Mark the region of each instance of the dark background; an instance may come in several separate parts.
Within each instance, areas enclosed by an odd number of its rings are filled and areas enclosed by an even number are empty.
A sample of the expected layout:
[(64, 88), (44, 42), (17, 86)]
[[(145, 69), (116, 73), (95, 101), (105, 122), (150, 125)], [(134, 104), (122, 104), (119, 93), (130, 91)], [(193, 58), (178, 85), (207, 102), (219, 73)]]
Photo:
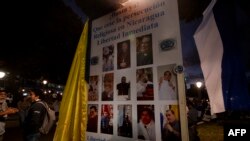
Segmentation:
[[(48, 79), (51, 83), (65, 84), (77, 45), (85, 22), (88, 16), (92, 20), (108, 13), (120, 7), (119, 0), (66, 0), (28, 0), (24, 1), (16, 0), (1, 1), (0, 11), (1, 15), (0, 30), (0, 70), (8, 72), (10, 77), (22, 77), (28, 79)], [(249, 22), (250, 12), (250, 6), (245, 0), (234, 0), (230, 1), (224, 0), (218, 0), (219, 5), (225, 5), (225, 7), (232, 7), (228, 14), (224, 13), (228, 16), (234, 17), (234, 22), (238, 36), (241, 40), (240, 45), (236, 47), (241, 51), (243, 60), (247, 70), (250, 70), (250, 61), (245, 60), (249, 60), (250, 30)], [(179, 0), (179, 4), (180, 18), (182, 22), (189, 22), (193, 20), (201, 18), (202, 12), (211, 0)], [(183, 50), (183, 54), (184, 66), (192, 69), (187, 69), (192, 77), (201, 76), (199, 71), (197, 75), (195, 70), (199, 67), (199, 60), (196, 49), (191, 44), (192, 48)], [(243, 16), (236, 16), (238, 15), (245, 15)], [(183, 44), (185, 46), (189, 45)]]

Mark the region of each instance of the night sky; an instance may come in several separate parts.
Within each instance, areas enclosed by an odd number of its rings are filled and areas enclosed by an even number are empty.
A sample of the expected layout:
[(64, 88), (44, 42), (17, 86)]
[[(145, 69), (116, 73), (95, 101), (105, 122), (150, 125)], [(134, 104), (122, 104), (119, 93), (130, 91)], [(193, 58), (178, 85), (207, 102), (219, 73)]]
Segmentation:
[[(88, 11), (95, 10), (90, 6), (86, 6), (86, 1), (81, 1), (82, 4), (81, 9), (75, 7), (78, 6), (70, 0), (29, 0), (23, 1), (15, 0), (1, 1), (1, 26), (0, 59), (0, 69), (8, 72), (13, 76), (19, 75), (19, 76), (31, 79), (39, 79), (42, 77), (49, 80), (52, 83), (65, 84), (73, 58), (81, 33), (83, 29), (84, 21), (86, 18), (82, 12), (84, 7), (88, 7)], [(183, 56), (185, 70), (187, 75), (192, 78), (199, 77), (202, 75), (200, 70), (198, 54), (194, 44), (193, 39), (190, 38), (198, 25), (202, 12), (210, 0), (205, 0), (200, 3), (195, 0), (197, 2), (191, 2), (183, 0), (179, 0), (180, 13), (182, 36)], [(237, 6), (230, 10), (232, 12), (230, 16), (235, 16), (234, 19), (236, 30), (240, 33), (237, 39), (238, 41), (238, 47), (246, 67), (250, 71), (249, 56), (250, 34), (249, 21), (250, 14), (249, 9), (250, 6), (242, 0), (237, 0)], [(225, 0), (219, 0), (220, 4), (221, 5), (230, 3)]]
[(42, 77), (49, 80), (51, 83), (65, 84), (73, 58), (83, 27), (83, 21), (80, 16), (74, 13), (71, 8), (67, 6), (60, 0), (38, 0), (34, 1), (30, 0), (26, 1), (17, 1), (13, 1), (3, 2), (2, 7), (4, 7), (1, 11), (1, 15), (3, 14), (1, 22), (0, 65), (1, 70), (7, 71), (12, 75), (18, 75), (25, 78), (32, 79), (39, 79)]

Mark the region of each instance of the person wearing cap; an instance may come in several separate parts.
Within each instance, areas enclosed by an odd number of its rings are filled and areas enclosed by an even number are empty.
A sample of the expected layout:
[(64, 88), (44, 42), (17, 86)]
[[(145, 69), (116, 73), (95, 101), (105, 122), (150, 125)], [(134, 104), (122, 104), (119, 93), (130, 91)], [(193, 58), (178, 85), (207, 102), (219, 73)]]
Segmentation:
[(3, 141), (3, 137), (5, 132), (5, 121), (7, 117), (7, 115), (12, 114), (14, 114), (18, 112), (18, 109), (16, 108), (8, 107), (6, 100), (7, 94), (5, 89), (0, 89), (0, 141)]
[(41, 102), (44, 96), (43, 91), (39, 89), (31, 89), (29, 93), (30, 93), (30, 97), (32, 102), (27, 112), (27, 115), (24, 120), (23, 127), (24, 137), (24, 141), (38, 141), (40, 138), (41, 134), (39, 131), (39, 129), (42, 125), (44, 118), (46, 114), (46, 109), (42, 103)]

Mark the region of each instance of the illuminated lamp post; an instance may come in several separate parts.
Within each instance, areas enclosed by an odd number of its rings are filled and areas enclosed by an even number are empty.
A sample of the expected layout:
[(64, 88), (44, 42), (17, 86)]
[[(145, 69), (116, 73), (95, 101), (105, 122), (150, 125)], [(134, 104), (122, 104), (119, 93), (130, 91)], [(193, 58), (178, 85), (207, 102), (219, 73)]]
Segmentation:
[(198, 81), (196, 82), (196, 86), (198, 89), (198, 100), (201, 100), (201, 88), (203, 84), (202, 82)]

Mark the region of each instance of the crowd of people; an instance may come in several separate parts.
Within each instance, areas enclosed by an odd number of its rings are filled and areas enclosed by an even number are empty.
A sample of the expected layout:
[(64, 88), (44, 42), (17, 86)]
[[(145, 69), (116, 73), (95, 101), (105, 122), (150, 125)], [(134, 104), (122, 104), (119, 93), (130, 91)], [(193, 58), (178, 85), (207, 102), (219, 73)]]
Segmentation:
[(32, 88), (28, 90), (28, 94), (27, 95), (23, 95), (23, 94), (18, 95), (18, 101), (17, 99), (15, 103), (11, 103), (8, 101), (7, 95), (8, 91), (4, 89), (0, 89), (0, 141), (4, 141), (5, 128), (6, 120), (13, 115), (17, 115), (19, 118), (19, 123), (23, 138), (19, 140), (28, 141), (35, 141), (41, 139), (42, 134), (41, 133), (39, 129), (43, 123), (43, 119), (44, 119), (47, 111), (45, 106), (42, 103), (46, 102), (49, 106), (49, 107), (55, 111), (55, 115), (58, 121), (60, 102), (61, 104), (61, 95), (56, 95), (56, 97), (51, 96), (49, 99), (44, 93), (42, 89), (36, 88)]
[[(44, 106), (37, 102), (47, 99), (46, 102), (50, 105), (51, 109), (55, 110), (57, 118), (59, 115), (59, 110), (61, 99), (60, 95), (54, 98), (50, 101), (46, 98), (41, 89), (29, 89), (29, 96), (23, 96), (17, 103), (17, 108), (9, 107), (6, 100), (7, 95), (6, 90), (0, 90), (0, 141), (3, 140), (5, 130), (4, 123), (5, 119), (11, 114), (19, 114), (20, 126), (23, 132), (23, 140), (28, 141), (40, 138), (41, 134), (39, 131), (39, 127), (41, 126), (46, 110)], [(140, 107), (138, 113), (138, 139), (151, 140), (156, 140), (155, 125), (154, 110), (149, 107)], [(177, 140), (177, 141), (181, 139), (180, 132), (180, 124), (176, 115), (174, 111), (170, 109), (165, 111), (165, 115), (166, 121), (162, 126), (161, 135), (162, 140)], [(205, 114), (205, 109), (201, 108), (202, 104), (195, 101), (191, 101), (187, 100), (187, 114), (190, 140), (194, 141), (198, 140), (196, 125), (202, 118), (201, 114)], [(113, 108), (108, 105), (103, 105), (102, 114), (100, 118), (101, 122), (101, 133), (113, 134)], [(96, 133), (98, 129), (98, 105), (91, 105), (89, 108), (89, 113), (88, 120), (87, 131)], [(132, 137), (133, 134), (132, 129), (131, 115), (124, 114), (122, 117), (122, 121), (118, 129), (120, 136), (128, 137)], [(126, 82), (125, 77), (121, 77), (121, 83)], [(127, 131), (131, 130), (131, 132)]]

